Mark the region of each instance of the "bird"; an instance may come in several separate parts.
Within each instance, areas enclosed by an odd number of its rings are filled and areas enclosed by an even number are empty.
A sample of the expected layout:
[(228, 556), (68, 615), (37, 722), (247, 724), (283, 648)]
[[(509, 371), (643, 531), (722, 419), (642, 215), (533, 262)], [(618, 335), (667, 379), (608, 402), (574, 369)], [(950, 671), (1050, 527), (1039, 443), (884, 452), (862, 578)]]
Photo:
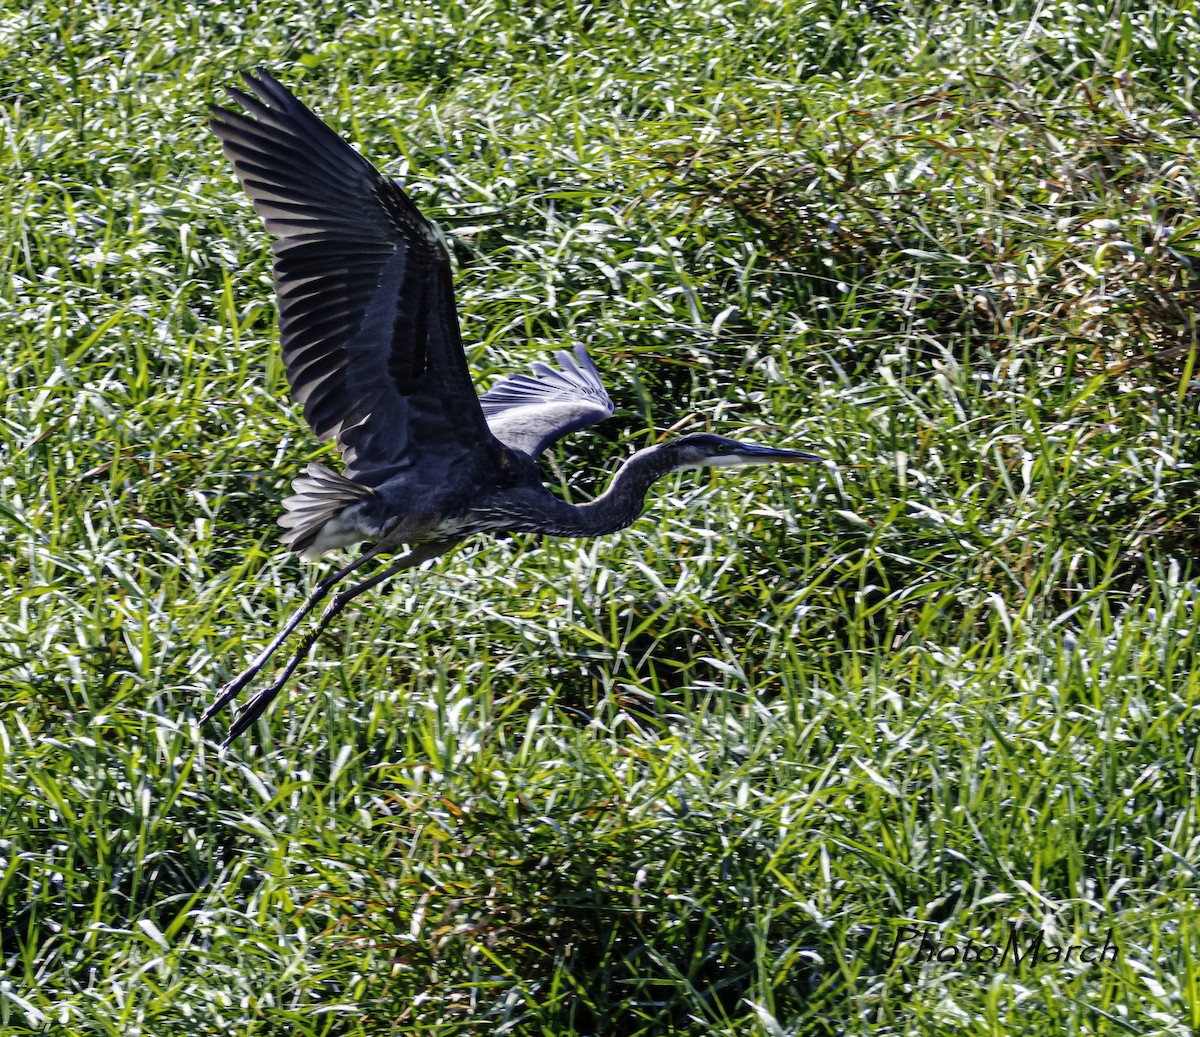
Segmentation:
[[(237, 711), (223, 744), (228, 747), (263, 715), (327, 625), (357, 596), (479, 534), (538, 533), (564, 537), (593, 537), (625, 529), (641, 515), (650, 486), (675, 469), (790, 462), (833, 463), (814, 453), (742, 442), (707, 432), (688, 433), (639, 450), (624, 460), (604, 492), (586, 504), (569, 504), (544, 486), (536, 461), (560, 437), (613, 416), (614, 406), (585, 347), (555, 352), (556, 365), (533, 363), (530, 374), (512, 373), (478, 396), (469, 370), (456, 309), (449, 252), (438, 233), (396, 181), (382, 174), (262, 67), (226, 90), (242, 111), (209, 104), (210, 126), (272, 239), (281, 350), (290, 390), (317, 441), (334, 440), (344, 465), (341, 473), (322, 463), (308, 463), (283, 503), (281, 542), (308, 561), (338, 549), (367, 545), (355, 558), (321, 581), (260, 653), (224, 687), (200, 719), (205, 725), (245, 689), (307, 616), (338, 588), (274, 680)], [(378, 570), (359, 582), (342, 583), (373, 560)]]

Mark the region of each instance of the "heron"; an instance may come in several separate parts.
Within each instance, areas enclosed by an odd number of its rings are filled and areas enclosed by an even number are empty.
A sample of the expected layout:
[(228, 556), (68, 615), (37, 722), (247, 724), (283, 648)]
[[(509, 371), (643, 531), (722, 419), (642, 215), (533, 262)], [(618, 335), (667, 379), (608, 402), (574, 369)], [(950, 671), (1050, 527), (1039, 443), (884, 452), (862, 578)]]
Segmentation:
[[(747, 443), (703, 431), (671, 438), (629, 455), (599, 497), (575, 506), (544, 486), (536, 461), (560, 437), (610, 417), (615, 409), (591, 357), (583, 346), (555, 353), (556, 365), (534, 363), (531, 374), (510, 374), (478, 396), (468, 367), (454, 298), (450, 255), (438, 234), (398, 183), (375, 168), (269, 73), (242, 74), (246, 89), (226, 88), (243, 112), (210, 104), (211, 128), (272, 239), (282, 355), (292, 396), (318, 441), (335, 440), (344, 470), (313, 462), (292, 482), (293, 493), (283, 501), (282, 543), (308, 561), (334, 550), (366, 544), (365, 550), (321, 581), (251, 663), (225, 685), (200, 720), (205, 724), (249, 685), (298, 626), (337, 588), (276, 678), (237, 712), (223, 744), (230, 745), (265, 712), (327, 625), (358, 595), (446, 552), (475, 534), (537, 533), (566, 537), (592, 537), (625, 529), (640, 516), (651, 484), (674, 469), (826, 461), (814, 453)], [(342, 584), (373, 560), (377, 569), (366, 578)]]

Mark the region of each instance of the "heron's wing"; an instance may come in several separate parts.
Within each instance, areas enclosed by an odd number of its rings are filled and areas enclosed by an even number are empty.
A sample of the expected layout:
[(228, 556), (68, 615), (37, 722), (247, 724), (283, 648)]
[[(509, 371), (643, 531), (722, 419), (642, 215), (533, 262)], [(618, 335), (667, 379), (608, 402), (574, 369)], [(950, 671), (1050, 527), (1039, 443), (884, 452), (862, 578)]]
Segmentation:
[(577, 345), (573, 356), (564, 350), (554, 354), (560, 366), (559, 371), (541, 363), (532, 364), (533, 375), (516, 374), (505, 377), (481, 397), (482, 407), (492, 434), (504, 444), (535, 459), (553, 442), (571, 432), (606, 419), (614, 413), (614, 406), (601, 381), (599, 373), (585, 348)]
[(250, 116), (213, 106), (211, 126), (274, 240), (274, 282), (279, 301), (282, 353), (291, 389), (314, 433), (321, 439), (334, 438), (342, 453), (348, 477), (370, 483), (436, 454), (449, 463), (495, 441), (489, 433), (465, 360), (454, 301), (449, 256), (430, 225), (396, 183), (384, 176), (261, 68), (256, 76), (242, 76), (253, 95), (229, 89)]

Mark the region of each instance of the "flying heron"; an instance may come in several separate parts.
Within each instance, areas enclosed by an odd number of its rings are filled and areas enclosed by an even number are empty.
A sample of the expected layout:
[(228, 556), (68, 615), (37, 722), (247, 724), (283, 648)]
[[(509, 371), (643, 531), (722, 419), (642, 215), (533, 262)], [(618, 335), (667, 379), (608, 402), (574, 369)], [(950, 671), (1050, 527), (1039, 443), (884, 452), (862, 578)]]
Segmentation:
[(210, 105), (211, 127), (272, 237), (282, 353), (291, 390), (318, 440), (335, 439), (345, 466), (341, 474), (314, 462), (293, 483), (293, 494), (284, 501), (282, 542), (306, 559), (365, 542), (368, 548), (319, 584), (260, 654), (223, 689), (201, 719), (205, 723), (250, 683), (291, 633), (342, 581), (373, 559), (407, 549), (367, 578), (337, 591), (274, 681), (242, 707), (229, 729), (226, 746), (250, 727), (275, 698), (323, 629), (353, 598), (399, 573), (444, 553), (472, 534), (532, 532), (561, 536), (594, 536), (624, 529), (640, 515), (650, 484), (674, 469), (786, 462), (824, 462), (818, 455), (740, 442), (708, 433), (692, 433), (637, 451), (624, 462), (603, 494), (585, 505), (569, 505), (544, 487), (535, 462), (550, 445), (566, 434), (609, 417), (615, 409), (585, 348), (556, 352), (557, 368), (535, 363), (531, 374), (508, 375), (480, 397), (474, 389), (460, 335), (448, 252), (431, 225), (395, 181), (381, 174), (268, 73), (259, 68), (257, 76), (242, 74), (249, 93), (230, 87), (228, 92), (250, 115)]

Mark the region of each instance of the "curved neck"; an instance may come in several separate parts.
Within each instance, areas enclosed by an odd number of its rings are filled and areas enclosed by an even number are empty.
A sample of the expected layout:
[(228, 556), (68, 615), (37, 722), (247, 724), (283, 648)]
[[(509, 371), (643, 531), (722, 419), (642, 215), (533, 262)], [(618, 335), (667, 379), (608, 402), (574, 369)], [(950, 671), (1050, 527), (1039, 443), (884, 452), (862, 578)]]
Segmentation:
[(590, 502), (580, 505), (572, 505), (560, 501), (561, 509), (556, 517), (564, 526), (560, 535), (593, 536), (616, 531), (631, 525), (642, 512), (646, 493), (652, 484), (675, 467), (670, 457), (665, 454), (658, 445), (638, 451), (627, 459), (616, 472), (604, 493)]

